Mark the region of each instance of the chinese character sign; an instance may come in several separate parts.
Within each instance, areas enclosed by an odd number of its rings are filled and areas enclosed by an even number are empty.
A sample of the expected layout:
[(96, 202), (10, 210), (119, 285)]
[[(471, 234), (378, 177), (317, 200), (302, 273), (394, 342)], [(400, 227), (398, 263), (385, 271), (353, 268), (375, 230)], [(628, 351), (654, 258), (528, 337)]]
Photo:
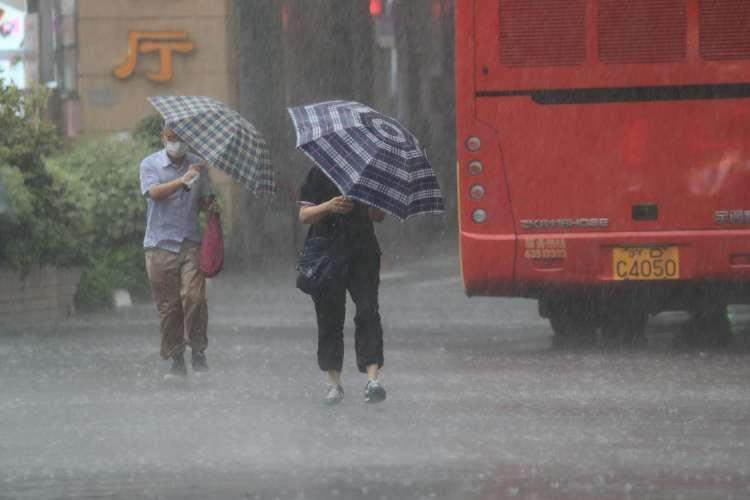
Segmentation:
[(160, 64), (158, 72), (146, 72), (146, 77), (150, 80), (157, 82), (165, 82), (170, 80), (173, 75), (172, 60), (173, 52), (184, 54), (192, 52), (195, 47), (195, 43), (188, 39), (187, 33), (183, 31), (130, 31), (128, 38), (127, 56), (124, 62), (114, 68), (113, 73), (119, 79), (125, 79), (131, 76), (135, 69), (139, 54), (146, 54), (158, 52)]

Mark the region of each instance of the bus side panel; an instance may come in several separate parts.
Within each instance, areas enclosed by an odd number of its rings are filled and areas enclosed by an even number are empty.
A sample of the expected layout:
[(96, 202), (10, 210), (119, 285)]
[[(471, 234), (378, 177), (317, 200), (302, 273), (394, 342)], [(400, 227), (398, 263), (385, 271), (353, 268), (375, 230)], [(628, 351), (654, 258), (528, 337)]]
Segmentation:
[[(496, 130), (477, 119), (474, 73), (475, 55), (475, 33), (474, 0), (458, 0), (456, 10), (456, 122), (457, 130), (457, 164), (461, 266), (462, 276), (467, 294), (487, 294), (491, 287), (495, 294), (503, 290), (509, 293), (512, 288), (515, 263), (516, 234), (502, 154)], [(473, 199), (468, 194), (473, 185), (483, 186), (485, 193), (480, 199)], [(476, 161), (482, 162), (482, 172), (476, 175), (468, 175), (469, 164)], [(477, 137), (482, 142), (478, 150), (470, 151), (467, 146), (468, 137)], [(477, 209), (486, 212), (486, 221), (479, 223), (474, 221), (471, 216)]]

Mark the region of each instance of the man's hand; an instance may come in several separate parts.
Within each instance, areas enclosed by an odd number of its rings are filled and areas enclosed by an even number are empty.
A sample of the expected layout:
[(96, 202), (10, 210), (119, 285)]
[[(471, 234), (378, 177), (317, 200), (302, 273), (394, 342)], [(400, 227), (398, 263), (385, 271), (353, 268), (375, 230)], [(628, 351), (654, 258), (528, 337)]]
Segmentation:
[(354, 203), (350, 200), (344, 196), (338, 196), (326, 202), (329, 213), (348, 214), (354, 207)]
[(199, 164), (194, 164), (190, 165), (187, 172), (183, 175), (181, 179), (183, 184), (188, 185), (193, 178), (200, 174), (200, 173), (205, 166), (206, 165), (202, 163), (197, 163)]
[(215, 197), (216, 196), (212, 195), (201, 199), (200, 208), (208, 212), (216, 213), (220, 213), (220, 209)]

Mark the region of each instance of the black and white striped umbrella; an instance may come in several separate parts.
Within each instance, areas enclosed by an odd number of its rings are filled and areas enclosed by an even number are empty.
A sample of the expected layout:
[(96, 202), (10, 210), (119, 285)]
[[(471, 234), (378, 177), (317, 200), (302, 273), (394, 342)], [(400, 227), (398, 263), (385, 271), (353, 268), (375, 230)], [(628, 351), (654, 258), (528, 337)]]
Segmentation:
[(444, 209), (442, 197), (437, 179), (423, 149), (416, 138), (397, 121), (357, 102), (336, 100), (288, 109), (295, 126), (297, 138), (296, 146), (309, 156), (337, 186), (344, 195), (381, 209), (402, 220), (418, 214), (439, 213)]
[(197, 96), (155, 96), (147, 99), (157, 109), (164, 119), (167, 126), (209, 164), (222, 170), (253, 193), (273, 193), (275, 189), (274, 173), (271, 163), (269, 150), (263, 137), (250, 122), (218, 100), (209, 97)]

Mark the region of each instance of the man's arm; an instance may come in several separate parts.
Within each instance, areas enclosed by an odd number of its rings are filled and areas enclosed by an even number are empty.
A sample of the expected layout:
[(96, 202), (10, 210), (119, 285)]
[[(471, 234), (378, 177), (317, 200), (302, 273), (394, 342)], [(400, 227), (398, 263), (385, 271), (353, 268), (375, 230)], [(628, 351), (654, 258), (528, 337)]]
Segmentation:
[(184, 176), (168, 182), (156, 185), (149, 188), (148, 193), (149, 197), (155, 201), (161, 201), (167, 198), (180, 189), (184, 189), (185, 183)]
[(202, 165), (198, 164), (193, 164), (183, 176), (168, 182), (152, 186), (147, 191), (150, 198), (156, 201), (161, 201), (167, 198), (177, 191), (184, 188), (191, 179), (200, 172)]

